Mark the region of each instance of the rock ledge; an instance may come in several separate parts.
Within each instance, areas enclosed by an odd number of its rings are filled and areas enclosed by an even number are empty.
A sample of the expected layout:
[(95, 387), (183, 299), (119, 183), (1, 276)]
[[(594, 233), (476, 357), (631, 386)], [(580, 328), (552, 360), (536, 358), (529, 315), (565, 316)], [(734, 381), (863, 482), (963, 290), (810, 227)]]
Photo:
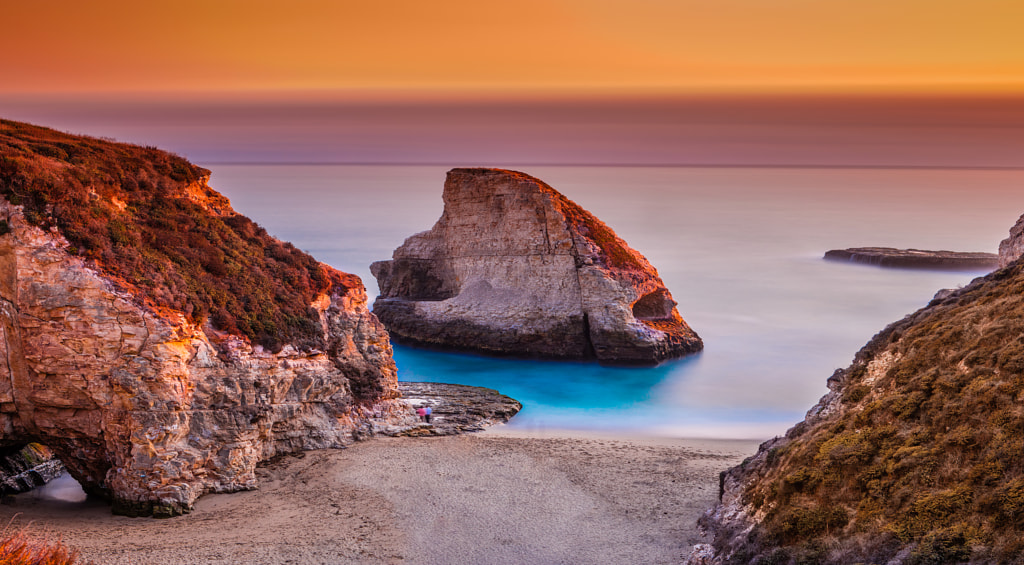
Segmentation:
[(900, 249), (884, 247), (865, 247), (827, 251), (823, 257), (828, 260), (855, 262), (883, 267), (946, 270), (990, 270), (999, 266), (999, 256), (993, 253), (975, 252), (934, 251), (914, 249)]
[(456, 384), (421, 382), (399, 382), (398, 386), (403, 396), (403, 401), (414, 409), (424, 406), (430, 406), (433, 412), (430, 425), (425, 423), (412, 427), (405, 427), (393, 432), (383, 431), (382, 435), (405, 436), (438, 436), (480, 431), (494, 424), (506, 423), (522, 409), (521, 403), (492, 389)]

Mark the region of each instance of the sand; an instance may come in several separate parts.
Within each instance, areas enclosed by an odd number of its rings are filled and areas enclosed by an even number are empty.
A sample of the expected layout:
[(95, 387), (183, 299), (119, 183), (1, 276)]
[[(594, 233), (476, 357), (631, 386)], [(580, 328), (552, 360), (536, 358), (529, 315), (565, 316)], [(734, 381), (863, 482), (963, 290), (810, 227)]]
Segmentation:
[(58, 536), (97, 563), (168, 564), (196, 563), (339, 564), (439, 564), (678, 563), (697, 539), (696, 520), (717, 498), (719, 472), (755, 452), (758, 442), (585, 436), (578, 434), (529, 434), (497, 429), (480, 434), (433, 438), (378, 438), (358, 443), (346, 449), (314, 451), (282, 458), (259, 469), (259, 491), (204, 496), (190, 515), (164, 520), (113, 516), (106, 505), (91, 500), (79, 503), (61, 502), (27, 494), (0, 508), (0, 519)]

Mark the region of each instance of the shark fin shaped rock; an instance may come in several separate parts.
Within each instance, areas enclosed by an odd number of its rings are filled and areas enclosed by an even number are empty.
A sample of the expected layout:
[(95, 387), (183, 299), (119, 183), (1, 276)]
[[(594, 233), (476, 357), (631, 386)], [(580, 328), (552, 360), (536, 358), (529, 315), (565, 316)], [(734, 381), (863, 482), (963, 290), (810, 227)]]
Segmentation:
[(654, 267), (613, 232), (606, 224), (540, 180), (521, 172), (484, 168), (457, 168), (448, 172), (443, 194), (444, 212), (432, 229), (409, 237), (393, 254), (392, 260), (372, 263), (371, 270), (381, 288), (373, 310), (395, 340), (432, 347), (527, 357), (596, 360), (605, 364), (649, 365), (702, 350), (702, 340), (679, 315), (676, 304)]

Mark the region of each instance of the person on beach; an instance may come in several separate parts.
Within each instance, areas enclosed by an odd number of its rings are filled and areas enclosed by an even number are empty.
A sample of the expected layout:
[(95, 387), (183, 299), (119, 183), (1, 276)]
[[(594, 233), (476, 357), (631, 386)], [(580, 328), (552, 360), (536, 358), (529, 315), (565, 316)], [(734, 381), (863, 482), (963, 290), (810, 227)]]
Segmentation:
[(426, 407), (425, 408), (425, 421), (429, 424), (431, 420), (432, 407), (428, 406)]
[(417, 414), (421, 421), (429, 421), (427, 417), (427, 413), (424, 407), (419, 407), (416, 411)]

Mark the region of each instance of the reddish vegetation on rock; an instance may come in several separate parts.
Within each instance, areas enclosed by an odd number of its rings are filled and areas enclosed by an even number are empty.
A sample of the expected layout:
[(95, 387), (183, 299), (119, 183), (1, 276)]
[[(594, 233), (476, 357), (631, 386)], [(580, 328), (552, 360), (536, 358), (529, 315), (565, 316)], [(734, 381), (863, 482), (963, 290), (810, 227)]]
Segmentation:
[(0, 366), (0, 448), (38, 442), (50, 447), (87, 491), (110, 497), (118, 513), (168, 515), (186, 512), (203, 493), (255, 488), (255, 464), (279, 453), (343, 445), (382, 426), (413, 421), (406, 407), (393, 400), (399, 395), (388, 335), (366, 306), (366, 294), (358, 277), (333, 270), (264, 231), (232, 210), (227, 199), (206, 186), (206, 171), (158, 150), (69, 135), (5, 120), (0, 125), (0, 353), (8, 362)]
[(597, 218), (543, 182), (524, 173), (497, 169), (454, 169), (448, 172), (443, 197), (446, 208), (432, 230), (411, 236), (393, 253), (393, 259), (370, 265), (381, 291), (373, 309), (395, 337), (426, 345), (516, 355), (597, 360), (607, 363), (654, 363), (701, 350), (703, 344), (678, 313), (674, 300), (652, 265)]
[(249, 219), (232, 211), (229, 201), (206, 185), (211, 172), (157, 149), (66, 135), (41, 127), (0, 120), (0, 194), (13, 204), (20, 205), (27, 222), (46, 231), (55, 228), (69, 243), (67, 253), (85, 258), (93, 268), (151, 307), (168, 308), (185, 314), (191, 323), (200, 323), (208, 319), (216, 329), (243, 336), (274, 351), (287, 342), (302, 347), (321, 347), (318, 315), (309, 306), (320, 294), (362, 285), (358, 277), (331, 269), (286, 242), (279, 241)]

